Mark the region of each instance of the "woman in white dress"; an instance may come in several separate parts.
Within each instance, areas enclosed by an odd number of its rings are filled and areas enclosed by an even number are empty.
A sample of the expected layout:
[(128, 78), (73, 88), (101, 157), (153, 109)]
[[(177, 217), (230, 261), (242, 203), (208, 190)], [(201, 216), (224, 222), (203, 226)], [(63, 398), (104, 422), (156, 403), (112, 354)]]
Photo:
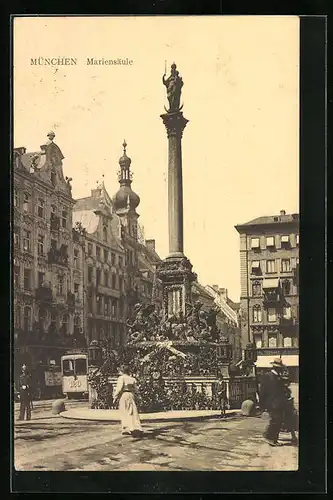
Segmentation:
[(140, 419), (134, 397), (137, 391), (136, 379), (129, 375), (129, 366), (122, 365), (119, 370), (120, 376), (118, 377), (116, 389), (114, 396), (114, 403), (119, 402), (119, 408), (121, 419), (122, 435), (130, 435), (137, 436), (142, 435), (143, 431), (141, 425)]

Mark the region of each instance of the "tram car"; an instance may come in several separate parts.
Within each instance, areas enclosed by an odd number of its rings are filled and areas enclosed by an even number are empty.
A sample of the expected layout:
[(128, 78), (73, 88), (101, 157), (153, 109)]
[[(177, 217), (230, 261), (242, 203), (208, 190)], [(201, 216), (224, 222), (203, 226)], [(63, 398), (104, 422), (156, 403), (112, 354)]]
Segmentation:
[(69, 354), (61, 356), (62, 391), (66, 395), (68, 399), (73, 398), (79, 399), (88, 397), (88, 358), (87, 354)]

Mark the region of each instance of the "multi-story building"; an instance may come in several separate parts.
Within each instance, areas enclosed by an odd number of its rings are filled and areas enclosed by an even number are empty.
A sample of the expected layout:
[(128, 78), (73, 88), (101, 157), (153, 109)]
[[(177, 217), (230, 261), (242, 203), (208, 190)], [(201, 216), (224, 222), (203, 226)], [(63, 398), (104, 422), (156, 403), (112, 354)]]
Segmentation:
[(248, 343), (256, 343), (258, 357), (257, 364), (258, 369), (268, 369), (273, 358), (280, 355), (283, 361), (288, 367), (294, 379), (298, 378), (299, 316), (299, 295), (298, 284), (299, 248), (299, 214), (287, 214), (282, 210), (279, 215), (265, 216), (257, 218), (247, 223), (235, 226), (240, 236), (241, 295), (240, 300), (242, 348), (244, 349)]
[(126, 153), (126, 142), (123, 146), (123, 154), (119, 161), (120, 169), (118, 173), (120, 187), (112, 200), (105, 187), (104, 181), (98, 184), (89, 197), (77, 199), (73, 211), (73, 227), (79, 232), (84, 232), (85, 245), (84, 258), (84, 289), (85, 331), (87, 342), (105, 340), (109, 340), (114, 348), (126, 343), (126, 320), (130, 317), (132, 308), (136, 302), (151, 303), (154, 291), (156, 264), (160, 259), (155, 250), (155, 240), (144, 241), (139, 236), (140, 231), (136, 209), (141, 199), (131, 188), (132, 174), (130, 170), (131, 160)]
[(39, 366), (40, 382), (43, 386), (43, 368), (47, 370), (50, 365), (59, 365), (61, 356), (68, 347), (83, 344), (82, 328), (83, 323), (82, 283), (83, 279), (83, 253), (79, 238), (75, 238), (72, 229), (72, 209), (75, 202), (72, 197), (70, 179), (64, 177), (62, 162), (64, 158), (60, 149), (53, 141), (55, 134), (50, 132), (46, 144), (42, 145), (40, 151), (28, 153), (24, 147), (14, 149), (13, 158), (13, 279), (15, 359), (15, 372), (19, 370), (22, 363), (26, 363), (33, 371)]
[(94, 340), (110, 339), (113, 346), (116, 347), (124, 343), (124, 326), (127, 313), (125, 297), (125, 253), (121, 242), (117, 220), (113, 219), (112, 208), (112, 201), (102, 180), (95, 189), (91, 190), (91, 196), (83, 198), (77, 200), (73, 210), (73, 220), (74, 228), (83, 229), (85, 236), (84, 263), (84, 277), (83, 290), (85, 317), (84, 325), (86, 338), (88, 343)]

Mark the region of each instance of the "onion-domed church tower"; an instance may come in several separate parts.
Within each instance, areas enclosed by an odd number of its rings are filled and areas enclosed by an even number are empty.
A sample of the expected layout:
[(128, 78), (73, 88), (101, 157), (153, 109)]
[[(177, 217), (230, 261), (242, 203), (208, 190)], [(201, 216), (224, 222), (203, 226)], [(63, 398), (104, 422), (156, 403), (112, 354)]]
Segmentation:
[(137, 220), (140, 215), (135, 211), (140, 202), (140, 198), (131, 188), (133, 174), (130, 169), (131, 165), (131, 158), (127, 157), (126, 150), (127, 144), (124, 139), (123, 148), (123, 154), (119, 160), (120, 168), (118, 172), (118, 177), (120, 188), (113, 198), (112, 201), (115, 213), (119, 216), (122, 226), (122, 235), (138, 240), (138, 224)]

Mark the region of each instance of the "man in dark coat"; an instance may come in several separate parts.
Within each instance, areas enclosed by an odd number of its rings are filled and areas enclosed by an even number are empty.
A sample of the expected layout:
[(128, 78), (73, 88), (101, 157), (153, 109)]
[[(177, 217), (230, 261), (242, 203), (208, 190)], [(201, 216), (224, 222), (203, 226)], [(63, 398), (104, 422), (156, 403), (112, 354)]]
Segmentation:
[(19, 382), (20, 396), (20, 411), (19, 420), (24, 420), (25, 414), (27, 421), (31, 419), (32, 394), (31, 382), (31, 378), (28, 372), (25, 363), (22, 367), (22, 372), (20, 376)]
[(221, 418), (225, 418), (226, 417), (227, 397), (227, 386), (225, 381), (224, 381), (222, 376), (221, 375), (218, 377), (218, 381), (216, 385), (216, 393), (218, 398), (219, 404), (219, 408), (221, 412)]
[(280, 358), (276, 358), (272, 363), (272, 370), (262, 377), (260, 389), (260, 406), (263, 411), (267, 411), (269, 413), (270, 419), (268, 426), (264, 433), (265, 440), (272, 446), (280, 446), (278, 439), (282, 424), (284, 412), (287, 404), (287, 399), (283, 380), (281, 375), (285, 368)]

